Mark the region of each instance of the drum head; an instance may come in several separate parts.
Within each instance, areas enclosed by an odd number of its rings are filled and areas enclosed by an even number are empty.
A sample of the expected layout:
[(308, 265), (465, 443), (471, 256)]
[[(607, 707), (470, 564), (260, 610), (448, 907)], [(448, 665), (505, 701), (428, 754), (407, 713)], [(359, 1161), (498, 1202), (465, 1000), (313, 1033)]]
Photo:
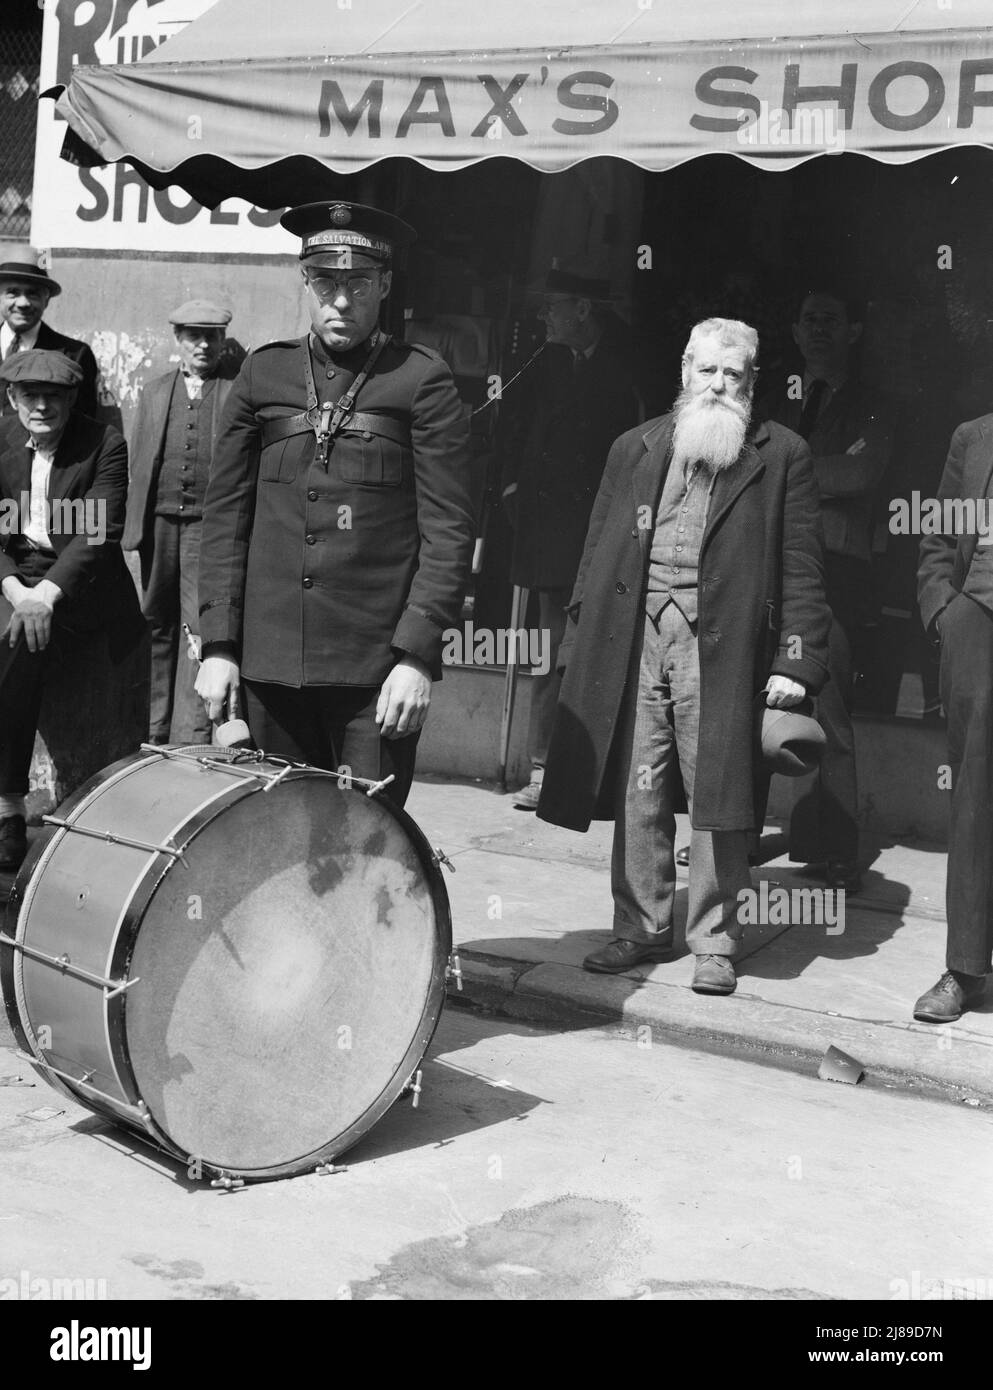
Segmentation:
[(254, 792), (211, 821), (187, 847), (188, 870), (178, 861), (163, 878), (142, 919), (129, 971), (138, 981), (126, 995), (126, 1041), (137, 1087), (157, 1125), (180, 1150), (212, 1168), (262, 1177), (300, 1170), (341, 1150), (379, 1117), (422, 1057), (440, 1009), (448, 941), (421, 853), (401, 817), (379, 800), (338, 786), (337, 780), (312, 773), (290, 777), (268, 793)]

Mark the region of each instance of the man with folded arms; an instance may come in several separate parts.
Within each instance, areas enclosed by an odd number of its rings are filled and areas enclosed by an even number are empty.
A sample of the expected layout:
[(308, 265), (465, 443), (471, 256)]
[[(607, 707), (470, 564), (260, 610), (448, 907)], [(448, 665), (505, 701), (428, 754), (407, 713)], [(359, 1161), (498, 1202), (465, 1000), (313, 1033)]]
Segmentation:
[(5, 519), (0, 543), (0, 870), (16, 870), (26, 854), (25, 804), (33, 746), (46, 680), (61, 679), (78, 644), (97, 645), (112, 665), (124, 656), (144, 627), (134, 587), (120, 549), (127, 485), (127, 449), (119, 433), (73, 410), (83, 376), (81, 368), (61, 352), (36, 349), (12, 355), (0, 367), (0, 376), (15, 414), (0, 422), (0, 491)]

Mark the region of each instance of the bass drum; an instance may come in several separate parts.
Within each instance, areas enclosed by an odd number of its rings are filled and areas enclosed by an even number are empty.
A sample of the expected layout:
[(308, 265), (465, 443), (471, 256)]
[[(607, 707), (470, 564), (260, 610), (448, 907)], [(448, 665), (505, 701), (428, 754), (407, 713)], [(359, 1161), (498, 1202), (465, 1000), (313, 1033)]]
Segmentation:
[(316, 1169), (354, 1144), (403, 1092), (426, 1052), (442, 1008), (451, 943), (450, 912), (436, 857), (411, 818), (369, 787), (314, 768), (247, 755), (165, 749), (144, 752), (108, 768), (67, 802), (18, 875), (0, 942), (0, 975), (7, 1012), (20, 1046), (46, 1079), (80, 1103), (150, 1139), (198, 1174), (226, 1181), (274, 1179)]

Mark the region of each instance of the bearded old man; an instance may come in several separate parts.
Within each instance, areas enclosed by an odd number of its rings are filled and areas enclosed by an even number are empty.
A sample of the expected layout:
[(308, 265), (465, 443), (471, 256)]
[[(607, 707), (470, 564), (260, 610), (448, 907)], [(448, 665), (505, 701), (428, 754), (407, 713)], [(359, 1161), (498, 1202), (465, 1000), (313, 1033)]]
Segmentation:
[(819, 502), (809, 450), (802, 438), (773, 422), (750, 428), (759, 338), (748, 324), (713, 317), (694, 326), (682, 360), (682, 390), (671, 413), (621, 435), (611, 449), (588, 532), (559, 658), (565, 672), (538, 815), (556, 824), (585, 832), (593, 818), (615, 819), (611, 877), (614, 908), (613, 939), (583, 962), (591, 972), (619, 973), (672, 952), (675, 813), (684, 790), (692, 825), (687, 944), (696, 959), (692, 986), (698, 993), (731, 994), (737, 985), (733, 961), (744, 928), (738, 918), (738, 891), (751, 886), (747, 836), (759, 827), (766, 780), (753, 734), (756, 696), (772, 708), (793, 708), (826, 682), (830, 614), (825, 601)]

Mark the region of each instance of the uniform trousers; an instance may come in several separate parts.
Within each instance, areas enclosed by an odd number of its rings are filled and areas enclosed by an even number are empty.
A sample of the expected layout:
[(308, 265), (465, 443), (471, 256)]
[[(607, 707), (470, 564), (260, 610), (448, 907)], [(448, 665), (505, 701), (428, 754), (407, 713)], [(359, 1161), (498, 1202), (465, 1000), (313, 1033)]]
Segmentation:
[(941, 617), (940, 689), (947, 719), (948, 753), (951, 772), (951, 796), (946, 891), (947, 945), (946, 968), (976, 976), (990, 973), (993, 950), (993, 613), (963, 593), (954, 596)]
[(178, 743), (210, 743), (211, 726), (203, 703), (194, 690), (198, 664), (189, 659), (182, 625), (186, 622), (194, 633), (198, 632), (197, 583), (202, 522), (173, 516), (155, 516), (150, 565), (142, 567), (142, 605), (151, 633), (151, 675), (149, 736), (152, 741)]
[(539, 627), (542, 634), (547, 634), (547, 654), (550, 667), (545, 674), (534, 676), (531, 682), (531, 700), (528, 735), (528, 755), (533, 768), (544, 768), (547, 759), (552, 730), (562, 677), (556, 668), (559, 649), (567, 627), (565, 608), (570, 598), (570, 590), (563, 588), (538, 590), (539, 612)]
[[(695, 624), (690, 624), (673, 601), (653, 620), (646, 615), (632, 658), (619, 735), (619, 757), (612, 867), (615, 936), (647, 945), (672, 928), (676, 878), (674, 855), (675, 813), (681, 778), (691, 813), (699, 731), (700, 670)], [(751, 888), (747, 830), (709, 831), (692, 828), (690, 846), (690, 872), (686, 944), (695, 955), (734, 956), (744, 929), (738, 919), (738, 891)]]
[(405, 803), (413, 780), (418, 733), (398, 739), (383, 739), (374, 718), (381, 687), (360, 686), (317, 686), (293, 687), (245, 679), (246, 720), (256, 745), (270, 755), (334, 771), (348, 769), (352, 775), (376, 782), (392, 775), (394, 779), (384, 791), (401, 809)]

